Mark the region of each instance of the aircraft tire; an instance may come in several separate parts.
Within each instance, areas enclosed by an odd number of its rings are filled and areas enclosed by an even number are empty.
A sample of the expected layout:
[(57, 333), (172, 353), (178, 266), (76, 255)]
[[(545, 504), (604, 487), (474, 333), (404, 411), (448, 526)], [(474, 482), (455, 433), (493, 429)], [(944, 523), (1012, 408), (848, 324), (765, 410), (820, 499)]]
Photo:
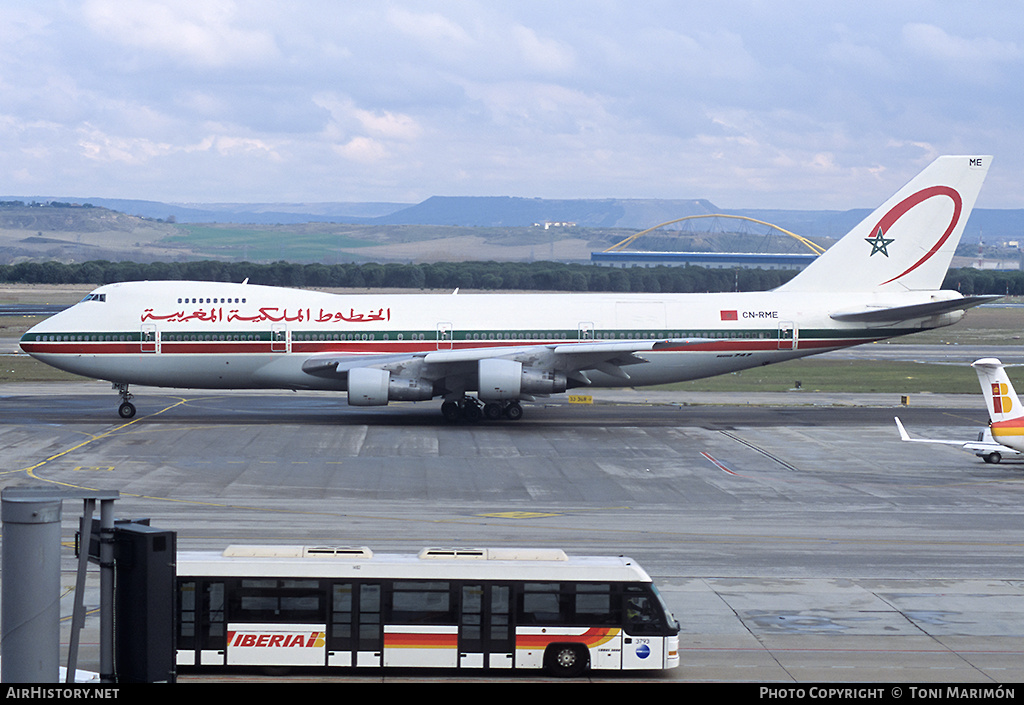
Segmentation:
[(458, 403), (455, 401), (444, 401), (441, 407), (441, 412), (445, 420), (449, 422), (454, 422), (459, 420), (462, 416), (461, 410)]
[(119, 406), (118, 411), (120, 417), (125, 419), (129, 419), (134, 417), (136, 413), (136, 407), (129, 402), (124, 402)]
[(502, 416), (503, 412), (502, 406), (498, 403), (492, 402), (484, 405), (483, 410), (484, 418), (490, 421), (498, 420)]
[(520, 420), (523, 416), (523, 409), (521, 405), (518, 401), (514, 401), (508, 404), (504, 410), (504, 414), (509, 420), (516, 421)]
[(468, 402), (463, 405), (462, 412), (462, 418), (467, 421), (472, 422), (477, 422), (483, 418), (483, 410), (476, 402)]
[(1001, 454), (997, 452), (992, 452), (987, 454), (983, 457), (986, 463), (995, 464), (999, 463), (1001, 460)]

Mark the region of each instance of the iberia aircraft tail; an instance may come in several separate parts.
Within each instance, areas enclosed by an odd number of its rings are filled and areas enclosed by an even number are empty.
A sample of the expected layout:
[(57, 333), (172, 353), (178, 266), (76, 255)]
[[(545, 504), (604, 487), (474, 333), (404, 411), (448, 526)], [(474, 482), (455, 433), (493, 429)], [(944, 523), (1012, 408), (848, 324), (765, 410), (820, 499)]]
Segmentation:
[(935, 161), (798, 275), (777, 290), (784, 291), (817, 292), (886, 292), (939, 290), (991, 162), (991, 156), (942, 156)]
[(976, 370), (989, 413), (991, 432), (994, 440), (1016, 450), (1024, 450), (1024, 410), (1001, 362), (994, 358), (986, 358), (975, 361), (972, 365)]

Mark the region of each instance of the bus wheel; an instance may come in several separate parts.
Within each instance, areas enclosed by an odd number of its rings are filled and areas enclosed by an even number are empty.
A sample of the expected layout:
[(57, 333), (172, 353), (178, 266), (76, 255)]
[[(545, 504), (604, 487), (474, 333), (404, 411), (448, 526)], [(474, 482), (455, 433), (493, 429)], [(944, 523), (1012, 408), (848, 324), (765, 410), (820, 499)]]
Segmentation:
[(561, 677), (574, 677), (583, 673), (588, 666), (587, 651), (579, 644), (556, 644), (548, 647), (544, 660), (546, 670), (553, 675)]

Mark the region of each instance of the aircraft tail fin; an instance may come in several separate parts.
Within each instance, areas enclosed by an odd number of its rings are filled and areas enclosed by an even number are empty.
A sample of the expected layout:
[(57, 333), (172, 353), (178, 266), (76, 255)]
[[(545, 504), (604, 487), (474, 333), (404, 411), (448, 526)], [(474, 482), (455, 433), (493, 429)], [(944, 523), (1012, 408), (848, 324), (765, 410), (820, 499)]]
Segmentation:
[(780, 287), (779, 291), (886, 292), (939, 290), (992, 160), (990, 156), (943, 156), (936, 160), (793, 279)]
[(1001, 362), (994, 358), (985, 358), (975, 361), (972, 365), (976, 370), (988, 410), (993, 437), (998, 441), (1003, 437), (1024, 435), (1024, 410)]

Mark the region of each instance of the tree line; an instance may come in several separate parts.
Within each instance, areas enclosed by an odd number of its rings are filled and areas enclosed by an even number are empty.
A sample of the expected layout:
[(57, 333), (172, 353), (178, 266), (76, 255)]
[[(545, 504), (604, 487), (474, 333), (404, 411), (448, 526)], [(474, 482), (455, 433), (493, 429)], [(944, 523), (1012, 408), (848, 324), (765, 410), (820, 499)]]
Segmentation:
[[(182, 280), (240, 282), (286, 287), (522, 290), (673, 293), (771, 290), (794, 277), (795, 271), (751, 269), (709, 269), (695, 266), (675, 267), (670, 266), (621, 268), (551, 262), (446, 262), (411, 264), (304, 264), (281, 261), (267, 264), (205, 260), (185, 262), (137, 262), (96, 260), (79, 263), (29, 262), (0, 265), (0, 282), (34, 284), (100, 284), (142, 280)], [(948, 271), (943, 287), (966, 294), (1024, 295), (1024, 271), (1003, 271), (962, 268)]]

